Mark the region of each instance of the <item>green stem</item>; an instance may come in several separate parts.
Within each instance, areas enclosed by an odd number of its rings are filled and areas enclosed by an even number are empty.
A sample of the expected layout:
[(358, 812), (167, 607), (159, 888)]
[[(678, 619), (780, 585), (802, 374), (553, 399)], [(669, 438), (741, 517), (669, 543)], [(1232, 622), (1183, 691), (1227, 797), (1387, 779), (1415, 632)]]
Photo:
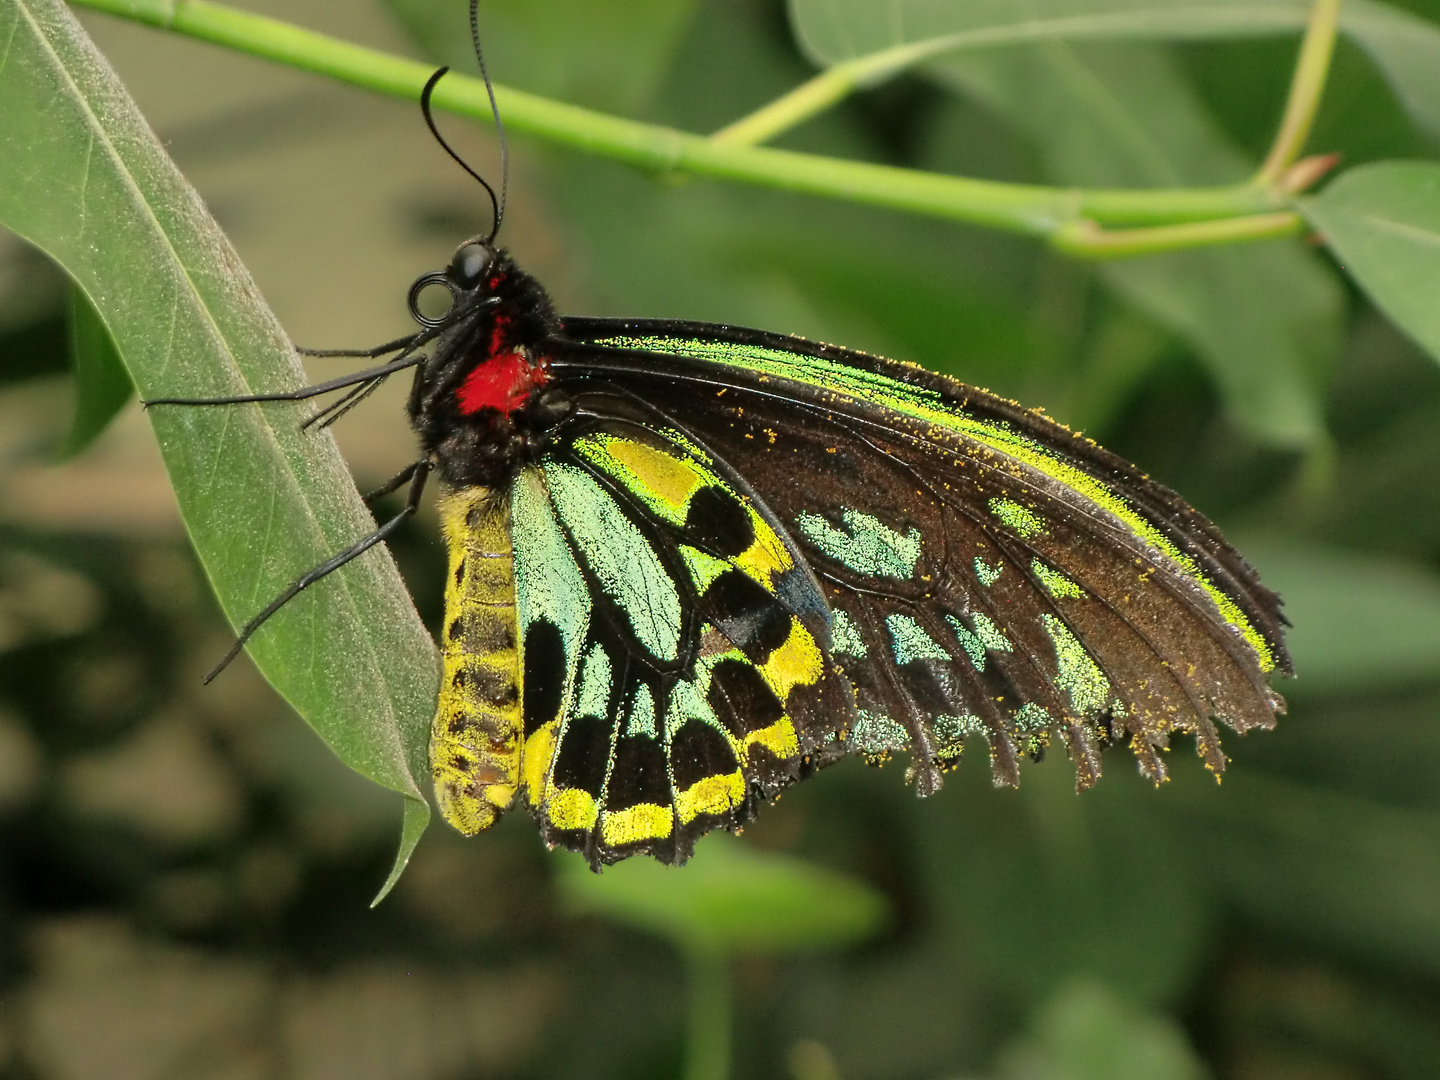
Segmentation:
[(1301, 46), (1282, 122), (1266, 159), (1252, 182), (1260, 186), (1270, 187), (1279, 183), (1289, 167), (1296, 162), (1312, 129), (1329, 71), (1337, 34), (1341, 0), (1316, 0)]
[(1062, 226), (1051, 239), (1056, 248), (1078, 257), (1098, 259), (1127, 257), (1200, 247), (1283, 237), (1302, 233), (1307, 225), (1299, 214), (1284, 211), (1267, 214), (1145, 228), (1105, 230), (1092, 221), (1078, 220)]
[(684, 950), (689, 993), (686, 1045), (682, 1080), (727, 1080), (730, 1068), (731, 1007), (727, 956), (723, 950), (698, 943), (691, 943)]
[[(1183, 38), (1189, 21), (1185, 12), (1158, 9), (1151, 13), (1129, 10), (1068, 16), (1038, 17), (1019, 23), (980, 27), (904, 44), (836, 63), (793, 90), (711, 135), (711, 139), (728, 144), (761, 144), (837, 104), (854, 91), (878, 84), (905, 70), (942, 55), (1051, 40), (1113, 39), (1140, 35), (1147, 29)], [(1283, 31), (1298, 25), (1293, 13), (1283, 9), (1258, 6), (1250, 13), (1253, 29)], [(1196, 32), (1202, 31), (1205, 12), (1197, 12)]]
[(834, 65), (779, 98), (713, 134), (712, 141), (729, 145), (758, 145), (828, 109), (858, 89), (878, 84), (932, 56), (964, 47), (983, 44), (984, 32), (969, 32), (895, 47)]
[[(586, 152), (659, 172), (682, 172), (929, 215), (1047, 238), (1078, 219), (1087, 218), (1103, 226), (1152, 226), (1271, 213), (1286, 207), (1283, 193), (1246, 184), (1227, 187), (1142, 190), (1077, 189), (1001, 183), (726, 142), (600, 113), (504, 87), (496, 87), (497, 100), (508, 127)], [(74, 4), (112, 13), (414, 102), (432, 67), (204, 0), (71, 0)], [(491, 115), (483, 84), (477, 79), (452, 74), (438, 86), (433, 99), (436, 107), (485, 122)]]
[(759, 109), (715, 132), (709, 137), (713, 143), (725, 145), (759, 145), (836, 105), (856, 89), (858, 85), (848, 67), (840, 64), (819, 74)]

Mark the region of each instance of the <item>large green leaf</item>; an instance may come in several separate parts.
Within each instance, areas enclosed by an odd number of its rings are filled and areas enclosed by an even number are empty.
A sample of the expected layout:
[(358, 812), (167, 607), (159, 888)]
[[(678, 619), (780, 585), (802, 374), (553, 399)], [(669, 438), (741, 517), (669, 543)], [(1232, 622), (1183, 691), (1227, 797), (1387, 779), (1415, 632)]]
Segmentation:
[[(1314, 4), (1309, 0), (984, 0), (980, 2), (938, 4), (924, 0), (899, 0), (883, 5), (864, 0), (790, 0), (792, 22), (806, 51), (824, 66), (903, 45), (925, 44), (949, 52), (1055, 40), (1178, 41), (1295, 33), (1304, 28)], [(1345, 0), (1340, 17), (1341, 29), (1370, 54), (1414, 119), (1432, 133), (1440, 133), (1440, 27), (1377, 0)]]
[(827, 65), (890, 47), (930, 41), (951, 52), (1051, 40), (1180, 40), (1281, 33), (1302, 27), (1309, 10), (1308, 0), (984, 0), (940, 5), (926, 0), (900, 0), (882, 5), (865, 0), (790, 0), (791, 19), (807, 52)]
[[(105, 62), (60, 0), (0, 0), (0, 222), (33, 242), (64, 268), (100, 315), (141, 397), (222, 395), (295, 387), (303, 376), (286, 338), (199, 198), (177, 171)], [(189, 532), (224, 609), (237, 624), (252, 615), (290, 580), (374, 528), (328, 435), (299, 431), (300, 410), (288, 404), (219, 408), (154, 408), (150, 414)], [(264, 674), (349, 766), (407, 797), (399, 871), (429, 818), (416, 776), (423, 775), (426, 729), (437, 679), (435, 653), (388, 555), (374, 550), (291, 603), (257, 634), (250, 651)], [(225, 693), (223, 677), (211, 692)]]
[(1428, 162), (1382, 162), (1349, 171), (1317, 196), (1303, 200), (1300, 207), (1340, 262), (1380, 308), (1435, 358), (1440, 359), (1440, 250), (1440, 164)]

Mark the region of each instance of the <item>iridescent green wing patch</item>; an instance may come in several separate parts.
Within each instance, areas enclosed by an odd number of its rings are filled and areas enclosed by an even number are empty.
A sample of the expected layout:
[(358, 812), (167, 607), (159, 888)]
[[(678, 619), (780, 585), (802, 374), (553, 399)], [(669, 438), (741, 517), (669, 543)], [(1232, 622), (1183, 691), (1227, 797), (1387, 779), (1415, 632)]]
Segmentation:
[(782, 529), (726, 468), (681, 432), (616, 421), (576, 427), (515, 479), (511, 493), (524, 726), (521, 786), (548, 842), (584, 852), (595, 866), (644, 851), (670, 863), (683, 861), (704, 831), (743, 825), (762, 799), (842, 753), (853, 715), (850, 686), (826, 661), (830, 623), (818, 586)]
[(1284, 703), (1268, 685), (1267, 674), (1289, 671), (1277, 600), (1204, 518), (1132, 467), (1041, 415), (918, 368), (771, 334), (678, 324), (569, 320), (566, 331), (601, 348), (583, 347), (559, 371), (591, 370), (672, 416), (745, 477), (792, 537), (819, 580), (832, 615), (831, 653), (853, 687), (858, 711), (849, 746), (875, 760), (902, 750), (912, 755), (911, 777), (921, 794), (934, 790), (971, 738), (985, 741), (997, 781), (1015, 784), (1021, 757), (1038, 757), (1057, 739), (1068, 748), (1082, 788), (1098, 778), (1103, 745), (1127, 741), (1147, 775), (1164, 778), (1162, 754), (1174, 732), (1190, 732), (1210, 769), (1224, 768), (1216, 721), (1241, 731), (1271, 724)]

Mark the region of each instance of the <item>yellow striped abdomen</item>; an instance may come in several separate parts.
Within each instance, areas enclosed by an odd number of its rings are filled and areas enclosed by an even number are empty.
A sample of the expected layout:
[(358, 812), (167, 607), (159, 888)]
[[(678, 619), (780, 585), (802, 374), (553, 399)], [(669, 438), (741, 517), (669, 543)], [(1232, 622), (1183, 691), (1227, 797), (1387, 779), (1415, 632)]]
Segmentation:
[(469, 488), (443, 495), (438, 507), (449, 555), (443, 635), (443, 679), (430, 739), (430, 756), (436, 796), (443, 817), (460, 832), (470, 836), (491, 826), (512, 803), (519, 779), (522, 723), (515, 588), (508, 499), (488, 488)]

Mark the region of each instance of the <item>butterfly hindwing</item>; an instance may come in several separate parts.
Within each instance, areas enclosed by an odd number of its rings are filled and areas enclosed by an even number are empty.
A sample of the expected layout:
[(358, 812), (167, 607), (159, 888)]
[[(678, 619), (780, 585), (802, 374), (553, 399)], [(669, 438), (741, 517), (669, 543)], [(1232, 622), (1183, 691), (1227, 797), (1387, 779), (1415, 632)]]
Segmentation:
[(817, 585), (787, 537), (709, 452), (679, 432), (612, 418), (573, 426), (534, 464), (522, 469), (510, 488), (525, 725), (521, 787), (549, 842), (584, 851), (595, 865), (644, 850), (668, 862), (684, 861), (699, 834), (716, 827), (736, 828), (753, 814), (756, 798), (771, 795), (821, 762), (841, 755), (851, 708), (848, 684), (827, 666), (828, 615)]

